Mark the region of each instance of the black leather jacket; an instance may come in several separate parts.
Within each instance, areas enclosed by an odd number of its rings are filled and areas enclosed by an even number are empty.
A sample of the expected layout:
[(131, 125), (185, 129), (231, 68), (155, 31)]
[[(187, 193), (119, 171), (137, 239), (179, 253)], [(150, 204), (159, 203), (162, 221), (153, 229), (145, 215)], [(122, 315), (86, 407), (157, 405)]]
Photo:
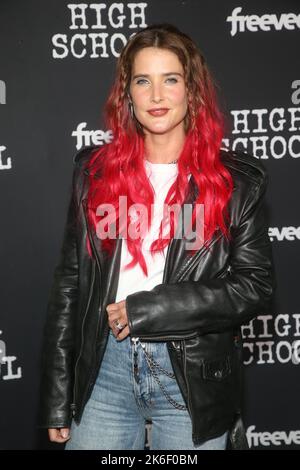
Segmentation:
[[(248, 322), (257, 315), (269, 312), (275, 284), (271, 243), (269, 239), (264, 200), (268, 177), (260, 161), (252, 156), (221, 150), (221, 159), (233, 176), (234, 189), (229, 208), (232, 223), (230, 228), (233, 238), (229, 244), (219, 233), (214, 236), (209, 250), (202, 248), (190, 258), (186, 253), (184, 239), (173, 239), (169, 245), (162, 283), (149, 291), (140, 291), (126, 297), (126, 305), (131, 335), (146, 341), (166, 341), (174, 372), (192, 420), (194, 445), (217, 436), (229, 429), (233, 448), (245, 448), (247, 444), (241, 429), (240, 411), (242, 348), (240, 325)], [(109, 334), (106, 306), (116, 300), (122, 239), (118, 239), (112, 259), (96, 248), (96, 235), (87, 227), (86, 200), (89, 173), (84, 167), (94, 148), (87, 148), (77, 153), (74, 159), (73, 188), (69, 206), (60, 260), (55, 270), (53, 283), (49, 299), (43, 344), (41, 394), (39, 426), (49, 428), (70, 426), (72, 418), (79, 424), (86, 403), (90, 395), (100, 367)], [(196, 196), (197, 188), (191, 176), (186, 202), (192, 202)], [(86, 250), (86, 236), (88, 230), (95, 257), (92, 261)]]

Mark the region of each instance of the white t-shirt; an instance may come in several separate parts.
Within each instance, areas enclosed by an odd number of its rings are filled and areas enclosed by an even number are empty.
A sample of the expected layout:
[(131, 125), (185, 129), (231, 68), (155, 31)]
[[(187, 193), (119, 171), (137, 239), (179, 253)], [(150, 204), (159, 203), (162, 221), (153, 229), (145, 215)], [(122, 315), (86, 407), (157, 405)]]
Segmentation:
[(162, 282), (165, 263), (165, 259), (168, 245), (164, 248), (164, 254), (157, 252), (152, 256), (149, 250), (152, 242), (158, 238), (160, 225), (163, 215), (163, 204), (169, 189), (176, 179), (178, 172), (178, 167), (177, 163), (172, 164), (154, 163), (144, 160), (146, 172), (155, 192), (153, 217), (151, 226), (143, 241), (142, 248), (142, 252), (146, 262), (148, 271), (148, 276), (145, 275), (139, 263), (132, 268), (124, 270), (124, 267), (133, 259), (127, 248), (127, 239), (122, 240), (121, 260), (118, 289), (115, 302), (125, 300), (127, 296), (133, 293), (144, 290), (150, 290)]

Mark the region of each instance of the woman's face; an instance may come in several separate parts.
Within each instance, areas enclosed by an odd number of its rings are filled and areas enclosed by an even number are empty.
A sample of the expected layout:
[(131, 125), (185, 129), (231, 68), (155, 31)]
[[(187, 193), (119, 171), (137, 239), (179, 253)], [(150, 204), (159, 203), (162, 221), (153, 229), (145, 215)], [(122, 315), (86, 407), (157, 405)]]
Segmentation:
[[(168, 50), (154, 47), (146, 47), (138, 52), (135, 57), (133, 62), (130, 87), (130, 93), (133, 104), (135, 117), (139, 121), (143, 128), (145, 133), (164, 134), (169, 132), (177, 127), (184, 129), (184, 119), (186, 115), (188, 107), (187, 92), (184, 80), (184, 71), (181, 63), (176, 54)], [(167, 113), (151, 114), (149, 110), (157, 109), (162, 108), (167, 109)]]

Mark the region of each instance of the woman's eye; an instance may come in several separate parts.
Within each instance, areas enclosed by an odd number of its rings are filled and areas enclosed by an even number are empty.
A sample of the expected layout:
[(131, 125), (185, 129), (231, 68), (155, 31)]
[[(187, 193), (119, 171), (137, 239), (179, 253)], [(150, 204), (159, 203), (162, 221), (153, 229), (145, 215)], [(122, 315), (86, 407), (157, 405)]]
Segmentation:
[[(173, 83), (177, 83), (179, 81), (175, 78), (173, 77), (169, 77), (165, 80), (168, 81), (173, 81)], [(147, 81), (146, 79), (138, 79), (136, 82), (136, 84), (140, 84)]]

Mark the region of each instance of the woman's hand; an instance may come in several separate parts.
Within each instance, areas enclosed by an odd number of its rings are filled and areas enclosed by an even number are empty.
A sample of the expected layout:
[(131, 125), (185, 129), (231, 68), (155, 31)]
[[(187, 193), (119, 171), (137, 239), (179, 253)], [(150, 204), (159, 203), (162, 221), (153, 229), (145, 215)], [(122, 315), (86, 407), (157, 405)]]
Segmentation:
[[(106, 309), (108, 314), (108, 322), (111, 329), (115, 337), (119, 340), (126, 338), (130, 333), (128, 325), (128, 319), (126, 309), (126, 305), (125, 300), (119, 302), (107, 305)], [(121, 330), (116, 327), (116, 322), (118, 322), (125, 327)]]
[(49, 440), (53, 442), (60, 443), (64, 443), (68, 440), (70, 439), (70, 429), (68, 428), (49, 428), (48, 431)]

